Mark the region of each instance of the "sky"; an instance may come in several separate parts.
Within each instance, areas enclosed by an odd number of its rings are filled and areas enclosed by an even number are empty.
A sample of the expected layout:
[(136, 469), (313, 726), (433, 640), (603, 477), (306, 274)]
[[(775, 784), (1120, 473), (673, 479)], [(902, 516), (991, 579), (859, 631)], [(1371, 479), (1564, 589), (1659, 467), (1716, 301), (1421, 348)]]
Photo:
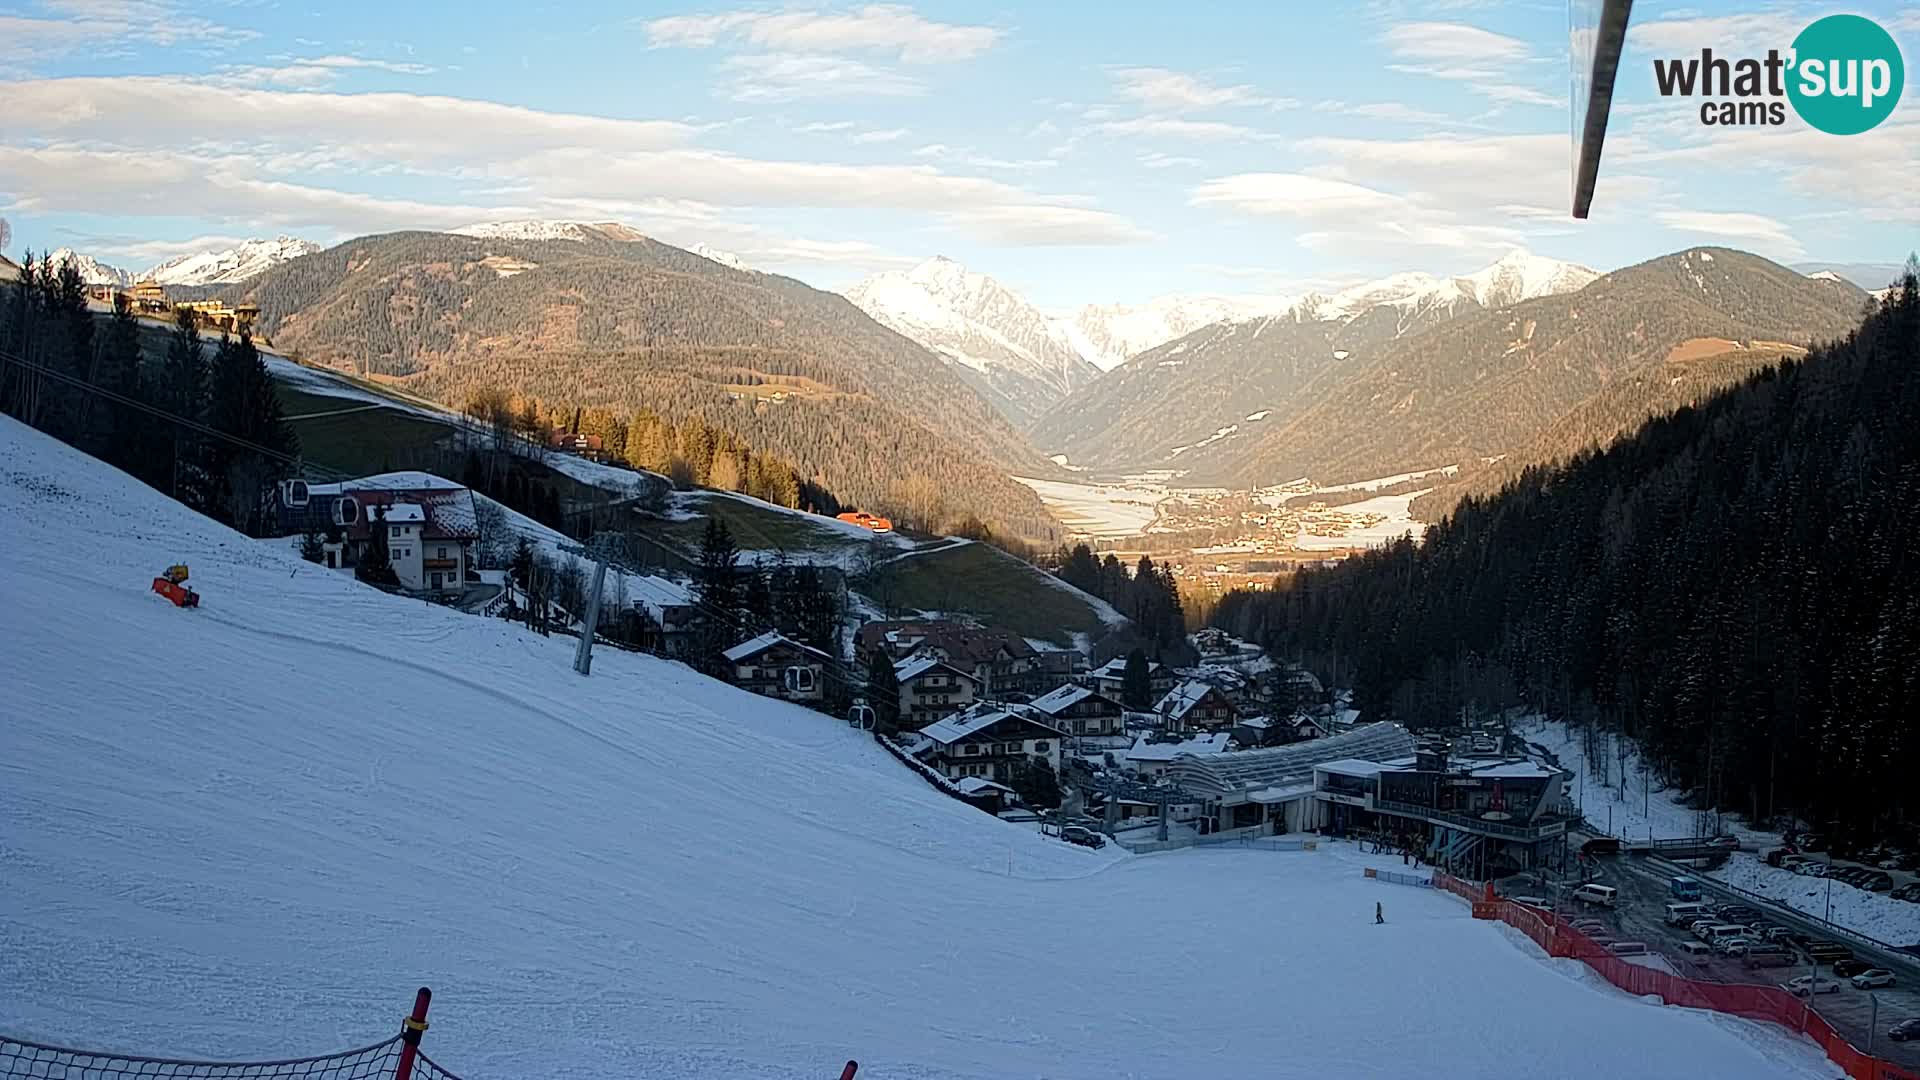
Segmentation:
[(827, 289), (940, 253), (994, 276), (1052, 310), (1186, 292), (1291, 294), (1406, 270), (1468, 273), (1517, 248), (1610, 270), (1695, 244), (1727, 244), (1780, 260), (1897, 263), (1920, 242), (1920, 91), (1909, 88), (1892, 117), (1864, 135), (1828, 136), (1789, 116), (1785, 127), (1705, 128), (1694, 104), (1658, 97), (1652, 59), (1784, 49), (1809, 21), (1842, 10), (1869, 16), (1894, 33), (1910, 66), (1920, 54), (1920, 8), (1885, 2), (1857, 6), (1637, 3), (1592, 218), (1572, 220), (1567, 4), (1400, 0), (861, 4), (601, 3), (448, 4), (10, 0), (0, 11), (0, 212), (12, 225), (11, 255), (65, 245), (136, 271), (176, 255), (284, 233), (326, 244), (369, 233), (528, 218), (622, 221), (667, 243), (710, 246)]

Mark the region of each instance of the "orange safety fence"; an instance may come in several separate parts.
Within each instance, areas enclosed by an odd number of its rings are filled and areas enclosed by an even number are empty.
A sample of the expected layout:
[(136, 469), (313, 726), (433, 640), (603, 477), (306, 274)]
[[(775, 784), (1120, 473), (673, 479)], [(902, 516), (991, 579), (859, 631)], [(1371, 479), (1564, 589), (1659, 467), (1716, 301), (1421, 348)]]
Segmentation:
[(1853, 1080), (1920, 1080), (1920, 1074), (1859, 1050), (1813, 1010), (1808, 1001), (1775, 986), (1705, 982), (1628, 962), (1549, 913), (1509, 900), (1475, 902), (1476, 918), (1490, 907), (1495, 917), (1526, 934), (1552, 956), (1578, 959), (1620, 989), (1638, 996), (1657, 996), (1668, 1005), (1705, 1009), (1779, 1025), (1808, 1036)]

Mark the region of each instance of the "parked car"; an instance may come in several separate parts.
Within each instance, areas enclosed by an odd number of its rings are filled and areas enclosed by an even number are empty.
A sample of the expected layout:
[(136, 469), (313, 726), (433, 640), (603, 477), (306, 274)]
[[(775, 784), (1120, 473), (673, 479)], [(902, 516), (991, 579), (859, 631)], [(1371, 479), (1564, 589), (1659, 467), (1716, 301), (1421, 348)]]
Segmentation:
[(1774, 867), (1780, 867), (1784, 859), (1796, 853), (1789, 847), (1774, 847), (1766, 850), (1763, 856), (1768, 865)]
[(1754, 968), (1791, 965), (1796, 962), (1793, 954), (1784, 949), (1760, 947), (1749, 951), (1743, 960), (1749, 969)]
[(1808, 861), (1800, 864), (1793, 868), (1794, 873), (1804, 876), (1823, 878), (1828, 876), (1829, 869), (1826, 863)]
[(1870, 989), (1892, 987), (1895, 983), (1895, 978), (1892, 972), (1879, 968), (1872, 968), (1852, 976), (1851, 981), (1857, 989)]
[(1792, 870), (1810, 861), (1806, 856), (1796, 853), (1788, 853), (1781, 856), (1777, 864), (1780, 868)]
[(1632, 941), (1616, 941), (1606, 946), (1609, 952), (1619, 955), (1642, 955), (1648, 952), (1646, 944), (1642, 942)]
[(1067, 826), (1062, 829), (1060, 834), (1062, 839), (1069, 843), (1096, 849), (1103, 847), (1105, 843), (1105, 838), (1091, 829), (1081, 826)]
[(1701, 941), (1685, 941), (1678, 944), (1679, 951), (1689, 956), (1703, 956), (1711, 953), (1711, 947)]
[(1734, 936), (1721, 939), (1715, 943), (1715, 949), (1723, 955), (1734, 957), (1746, 956), (1754, 942), (1752, 938), (1741, 936)]
[(1728, 850), (1737, 850), (1741, 844), (1736, 837), (1729, 835), (1722, 835), (1711, 838), (1710, 846)]
[(1890, 875), (1883, 871), (1874, 870), (1867, 873), (1860, 887), (1873, 892), (1889, 892), (1893, 887), (1893, 881)]
[(1804, 949), (1815, 963), (1833, 963), (1853, 960), (1852, 950), (1846, 946), (1831, 942), (1811, 942)]
[(1795, 932), (1787, 928), (1781, 927), (1773, 927), (1766, 932), (1766, 936), (1769, 941), (1782, 944), (1794, 943)]
[(1915, 1017), (1898, 1022), (1888, 1029), (1887, 1036), (1890, 1040), (1900, 1042), (1916, 1039), (1920, 1039), (1920, 1017)]
[(1920, 902), (1920, 882), (1913, 882), (1892, 890), (1890, 896), (1895, 899), (1911, 902)]
[(1865, 961), (1849, 958), (1835, 961), (1832, 966), (1833, 974), (1838, 977), (1847, 978), (1861, 974), (1874, 969), (1872, 964)]
[(1781, 984), (1781, 988), (1796, 996), (1806, 997), (1815, 994), (1837, 993), (1840, 989), (1840, 984), (1834, 980), (1810, 976), (1801, 976)]

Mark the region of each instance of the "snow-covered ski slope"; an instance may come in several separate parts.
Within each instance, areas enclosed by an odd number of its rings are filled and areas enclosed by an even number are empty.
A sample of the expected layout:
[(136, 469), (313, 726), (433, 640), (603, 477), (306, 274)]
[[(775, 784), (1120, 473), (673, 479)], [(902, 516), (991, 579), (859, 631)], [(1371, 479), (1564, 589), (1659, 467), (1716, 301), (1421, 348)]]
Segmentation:
[[(603, 649), (586, 680), (569, 671), (572, 642), (382, 594), (196, 517), (121, 474), (0, 417), (0, 1030), (26, 1038), (161, 1055), (281, 1057), (329, 1051), (387, 1036), (416, 984), (436, 988), (429, 1052), (467, 1077), (826, 1077), (857, 1056), (863, 1078), (1052, 1077), (1807, 1077), (1827, 1075), (1813, 1050), (1757, 1028), (1632, 1000), (1527, 953), (1448, 895), (1364, 881), (1354, 855), (1200, 850), (1134, 858), (1064, 846), (948, 801), (840, 722), (721, 687), (673, 664)], [(153, 573), (175, 560), (189, 563), (203, 606), (180, 611), (146, 590)]]

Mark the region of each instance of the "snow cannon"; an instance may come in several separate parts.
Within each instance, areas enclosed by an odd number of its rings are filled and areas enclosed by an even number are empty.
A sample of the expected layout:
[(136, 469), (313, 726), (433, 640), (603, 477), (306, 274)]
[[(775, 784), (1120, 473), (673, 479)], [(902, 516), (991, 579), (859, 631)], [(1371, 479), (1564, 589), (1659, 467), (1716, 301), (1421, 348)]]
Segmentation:
[(162, 575), (153, 578), (152, 591), (165, 597), (178, 607), (185, 608), (197, 608), (199, 599), (197, 592), (184, 584), (189, 575), (188, 567), (183, 564), (177, 564), (167, 568)]

